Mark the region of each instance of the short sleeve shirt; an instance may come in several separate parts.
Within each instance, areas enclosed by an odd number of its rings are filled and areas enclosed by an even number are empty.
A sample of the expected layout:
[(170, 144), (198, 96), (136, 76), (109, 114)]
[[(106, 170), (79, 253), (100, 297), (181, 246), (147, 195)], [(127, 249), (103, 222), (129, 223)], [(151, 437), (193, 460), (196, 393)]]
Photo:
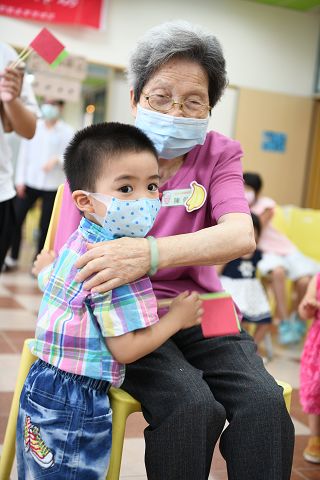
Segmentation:
[[(81, 283), (75, 282), (75, 277), (78, 270), (75, 266), (76, 260), (87, 251), (86, 242), (92, 243), (109, 240), (103, 228), (83, 218), (78, 229), (73, 233), (67, 242), (61, 249), (48, 278), (48, 282), (44, 288), (44, 295), (40, 306), (35, 337), (30, 343), (32, 353), (48, 363), (64, 371), (97, 379), (110, 381), (114, 386), (119, 387), (124, 379), (125, 367), (114, 359), (106, 345), (105, 338), (122, 335), (135, 330), (151, 326), (159, 320), (157, 312), (157, 304), (149, 278), (145, 277), (102, 294), (86, 291)], [(45, 275), (47, 271), (40, 273)]]
[[(208, 133), (204, 145), (195, 147), (187, 156), (182, 166), (175, 175), (168, 180), (161, 188), (162, 196), (162, 206), (152, 229), (149, 234), (158, 237), (162, 237), (193, 232), (216, 225), (220, 217), (229, 213), (240, 213), (251, 214), (244, 193), (244, 186), (241, 162), (242, 152), (239, 142), (233, 140), (219, 133), (213, 131)], [(193, 290), (203, 293), (208, 292), (221, 291), (222, 287), (214, 266), (194, 266), (190, 267), (168, 268), (159, 271), (151, 280), (157, 297), (162, 298), (174, 297), (186, 289)], [(195, 244), (193, 249), (199, 248)], [(186, 191), (184, 196), (182, 191)]]
[[(207, 135), (204, 145), (195, 147), (186, 157), (184, 162), (176, 174), (167, 181), (160, 189), (162, 196), (162, 207), (149, 234), (158, 237), (183, 234), (193, 232), (216, 225), (220, 217), (229, 213), (240, 213), (251, 214), (244, 193), (244, 186), (241, 162), (242, 152), (239, 142), (233, 140), (217, 132), (211, 131)], [(151, 280), (157, 298), (173, 298), (186, 289), (193, 290), (203, 293), (221, 291), (222, 287), (214, 266), (194, 266), (190, 267), (169, 268), (160, 270)], [(80, 216), (72, 201), (70, 191), (66, 184), (62, 206), (62, 218), (68, 216), (68, 224), (59, 222), (54, 250), (58, 251), (65, 240), (66, 236), (76, 228), (80, 220)], [(194, 245), (195, 250), (199, 247)]]

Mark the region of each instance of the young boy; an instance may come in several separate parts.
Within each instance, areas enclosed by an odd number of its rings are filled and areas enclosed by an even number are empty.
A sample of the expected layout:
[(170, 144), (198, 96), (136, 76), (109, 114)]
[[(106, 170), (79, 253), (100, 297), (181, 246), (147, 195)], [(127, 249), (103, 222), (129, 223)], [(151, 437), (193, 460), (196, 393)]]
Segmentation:
[(132, 126), (113, 123), (90, 126), (77, 132), (65, 152), (65, 171), (76, 205), (84, 213), (80, 226), (71, 236), (52, 265), (39, 276), (44, 286), (44, 294), (39, 313), (35, 337), (30, 346), (32, 353), (39, 357), (29, 372), (21, 395), (17, 429), (17, 454), (19, 479), (44, 477), (48, 480), (104, 479), (107, 471), (111, 444), (111, 412), (107, 395), (110, 385), (120, 387), (125, 375), (124, 364), (132, 362), (153, 351), (179, 330), (200, 324), (202, 311), (198, 294), (185, 292), (174, 300), (167, 314), (159, 321), (156, 301), (149, 278), (145, 277), (103, 294), (87, 291), (75, 279), (78, 269), (73, 265), (86, 250), (86, 242), (100, 242), (124, 236), (145, 236), (151, 228), (160, 207), (158, 188), (159, 175), (156, 151), (151, 141), (139, 130)]

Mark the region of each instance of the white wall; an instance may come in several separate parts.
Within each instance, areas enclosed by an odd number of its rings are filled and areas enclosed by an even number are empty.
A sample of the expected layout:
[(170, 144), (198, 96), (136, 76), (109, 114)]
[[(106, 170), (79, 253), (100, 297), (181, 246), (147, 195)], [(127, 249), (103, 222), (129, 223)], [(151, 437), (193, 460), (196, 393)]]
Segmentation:
[[(313, 89), (319, 29), (319, 15), (298, 12), (291, 10), (259, 4), (244, 0), (148, 0), (108, 0), (107, 19), (107, 29), (103, 32), (78, 27), (47, 25), (66, 46), (71, 53), (85, 56), (90, 60), (121, 66), (126, 66), (129, 51), (147, 28), (167, 20), (183, 19), (202, 25), (217, 35), (223, 45), (226, 57), (230, 83), (238, 86), (301, 95), (310, 95)], [(38, 23), (12, 19), (1, 16), (0, 21), (0, 39), (14, 45), (23, 46), (27, 45), (43, 25)]]

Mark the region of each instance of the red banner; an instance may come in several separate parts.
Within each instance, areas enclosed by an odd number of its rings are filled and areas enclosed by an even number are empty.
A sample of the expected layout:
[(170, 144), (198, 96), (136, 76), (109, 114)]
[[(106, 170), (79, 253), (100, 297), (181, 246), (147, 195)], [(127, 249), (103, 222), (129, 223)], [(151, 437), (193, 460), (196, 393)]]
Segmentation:
[(0, 15), (36, 21), (52, 23), (79, 25), (87, 26), (98, 29), (103, 28), (104, 17), (102, 19), (104, 7), (104, 0), (12, 0), (0, 1)]

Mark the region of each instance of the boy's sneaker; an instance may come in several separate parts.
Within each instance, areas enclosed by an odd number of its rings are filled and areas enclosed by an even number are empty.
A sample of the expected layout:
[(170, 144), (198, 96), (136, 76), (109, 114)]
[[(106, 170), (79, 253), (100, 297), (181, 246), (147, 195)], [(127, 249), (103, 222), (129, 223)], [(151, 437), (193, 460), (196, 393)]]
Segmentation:
[(313, 436), (309, 438), (308, 444), (303, 453), (303, 456), (305, 460), (309, 462), (314, 463), (320, 464), (320, 436)]
[(30, 437), (30, 452), (35, 461), (43, 468), (47, 468), (51, 467), (54, 463), (54, 458), (52, 453), (50, 449), (46, 445), (40, 434), (40, 430), (36, 425), (32, 425), (29, 431)]
[(301, 335), (295, 330), (293, 322), (292, 322), (288, 320), (284, 320), (279, 324), (278, 329), (278, 340), (279, 344), (285, 345), (290, 344), (297, 343), (300, 341)]

